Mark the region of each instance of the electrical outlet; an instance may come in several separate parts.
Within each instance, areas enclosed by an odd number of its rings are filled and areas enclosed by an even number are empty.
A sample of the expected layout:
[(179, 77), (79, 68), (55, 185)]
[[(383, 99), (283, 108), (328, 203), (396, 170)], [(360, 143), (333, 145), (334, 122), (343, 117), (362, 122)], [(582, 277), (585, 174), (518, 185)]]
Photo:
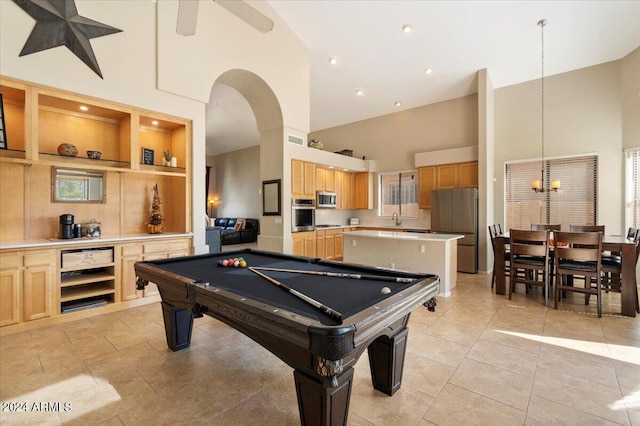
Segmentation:
[(426, 249), (424, 244), (420, 244), (419, 247), (419, 253), (425, 253), (425, 251)]
[(279, 224), (283, 223), (282, 222), (282, 218), (281, 217), (278, 217), (274, 218), (274, 223)]
[(390, 267), (391, 269), (395, 269), (395, 263), (391, 262), (390, 263)]
[(354, 239), (352, 239), (351, 242), (352, 247), (356, 247), (357, 245), (357, 241)]

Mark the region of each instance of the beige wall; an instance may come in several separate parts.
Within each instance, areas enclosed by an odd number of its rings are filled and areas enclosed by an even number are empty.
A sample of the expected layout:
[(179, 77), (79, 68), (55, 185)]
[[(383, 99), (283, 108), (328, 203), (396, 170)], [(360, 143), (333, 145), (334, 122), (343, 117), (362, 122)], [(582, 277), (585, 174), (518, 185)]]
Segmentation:
[(212, 175), (210, 193), (213, 197), (219, 199), (219, 203), (214, 210), (215, 217), (235, 217), (260, 218), (261, 211), (260, 180), (260, 145), (207, 158), (207, 165), (212, 167), (211, 171)]
[(282, 123), (306, 135), (309, 129), (309, 50), (265, 2), (252, 2), (254, 6), (275, 20), (274, 31), (263, 35), (231, 14), (225, 12), (214, 2), (200, 2), (197, 36), (185, 37), (176, 35), (177, 1), (167, 1), (75, 0), (79, 15), (122, 29), (121, 33), (92, 39), (91, 43), (104, 77), (100, 78), (64, 46), (20, 57), (18, 56), (34, 25), (34, 20), (12, 1), (0, 1), (0, 75), (190, 119), (193, 123), (193, 147), (192, 151), (193, 183), (191, 187), (195, 253), (206, 251), (204, 231), (205, 222), (200, 214), (205, 190), (205, 107), (214, 81), (227, 70), (245, 70), (262, 78), (273, 92), (282, 111)]
[(396, 113), (313, 132), (309, 135), (309, 139), (318, 138), (323, 142), (325, 151), (339, 151), (343, 149), (353, 149), (354, 156), (377, 160), (378, 171), (388, 171), (414, 169), (414, 157), (415, 153), (478, 145), (478, 117), (477, 94), (464, 97), (411, 109)]
[[(616, 234), (622, 232), (622, 204), (623, 184), (621, 60), (607, 63), (545, 78), (545, 158), (593, 153), (598, 153), (598, 223), (607, 226), (607, 233)], [(541, 89), (540, 79), (495, 90), (495, 162), (494, 166), (495, 188), (494, 212), (495, 221), (504, 224), (504, 161), (513, 160), (541, 158)]]
[(623, 104), (622, 128), (623, 148), (640, 147), (640, 46), (622, 60), (622, 106)]

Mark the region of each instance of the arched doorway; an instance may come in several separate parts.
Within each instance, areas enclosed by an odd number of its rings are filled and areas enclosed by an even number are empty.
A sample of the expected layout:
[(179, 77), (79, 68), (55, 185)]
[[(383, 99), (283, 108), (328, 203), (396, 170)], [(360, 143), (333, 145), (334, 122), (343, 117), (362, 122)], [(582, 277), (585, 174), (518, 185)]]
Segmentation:
[[(221, 134), (219, 141), (225, 145), (222, 149), (228, 153), (223, 155), (207, 156), (207, 166), (212, 166), (210, 183), (207, 195), (208, 201), (217, 200), (213, 216), (226, 217), (257, 217), (260, 221), (260, 235), (258, 239), (258, 248), (283, 252), (283, 243), (282, 220), (265, 222), (262, 217), (261, 182), (266, 180), (283, 179), (283, 121), (281, 107), (274, 92), (263, 79), (250, 71), (235, 69), (221, 74), (215, 81), (211, 91), (210, 105), (208, 109), (206, 123), (207, 129), (207, 145), (217, 142), (208, 134), (213, 133)], [(220, 129), (210, 130), (210, 125), (225, 126), (241, 126), (241, 129)], [(228, 135), (239, 139), (240, 143), (235, 148)]]

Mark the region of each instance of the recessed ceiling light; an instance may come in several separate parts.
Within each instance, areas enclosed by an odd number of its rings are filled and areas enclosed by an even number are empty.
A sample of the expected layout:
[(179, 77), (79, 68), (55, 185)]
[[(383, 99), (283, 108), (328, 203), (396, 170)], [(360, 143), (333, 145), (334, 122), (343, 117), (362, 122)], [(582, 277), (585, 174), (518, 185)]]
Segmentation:
[(331, 57), (329, 60), (330, 64), (333, 65), (337, 65), (338, 63), (338, 59), (335, 57)]
[(426, 67), (428, 68), (425, 68), (425, 74), (431, 74), (433, 71), (434, 70), (430, 67)]
[(356, 95), (358, 96), (362, 96), (364, 95), (364, 91), (360, 89), (357, 89), (355, 92)]
[(82, 105), (78, 108), (83, 111), (87, 111), (90, 109), (87, 106), (83, 105)]
[(152, 125), (156, 126), (160, 123), (156, 120), (154, 120), (150, 123), (152, 123)]
[(403, 32), (408, 33), (412, 31), (412, 26), (410, 24), (406, 24), (402, 26), (402, 30)]
[(330, 166), (327, 168), (332, 169), (334, 168), (334, 166)]
[(342, 170), (346, 172), (350, 170), (348, 168), (344, 168), (344, 169)]
[(398, 107), (402, 106), (402, 102), (398, 101), (396, 101), (394, 105), (397, 107)]

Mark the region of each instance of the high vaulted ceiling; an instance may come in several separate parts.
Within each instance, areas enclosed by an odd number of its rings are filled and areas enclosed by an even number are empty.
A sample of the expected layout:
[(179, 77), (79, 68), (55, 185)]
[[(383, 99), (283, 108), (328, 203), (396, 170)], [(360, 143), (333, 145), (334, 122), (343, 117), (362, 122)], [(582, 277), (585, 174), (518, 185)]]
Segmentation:
[[(476, 93), (476, 71), (487, 68), (495, 89), (541, 77), (541, 31), (537, 23), (540, 19), (548, 19), (544, 29), (545, 49), (545, 77), (622, 58), (640, 45), (640, 1), (507, 1), (341, 0), (268, 0), (269, 5), (275, 10), (309, 48), (311, 64), (311, 131), (318, 130)], [(404, 24), (412, 25), (412, 32), (401, 31)], [(337, 66), (329, 63), (330, 57), (338, 58)], [(434, 70), (429, 76), (424, 72), (428, 66)], [(355, 95), (357, 88), (364, 92), (363, 96)], [(256, 139), (243, 145), (258, 144)]]

